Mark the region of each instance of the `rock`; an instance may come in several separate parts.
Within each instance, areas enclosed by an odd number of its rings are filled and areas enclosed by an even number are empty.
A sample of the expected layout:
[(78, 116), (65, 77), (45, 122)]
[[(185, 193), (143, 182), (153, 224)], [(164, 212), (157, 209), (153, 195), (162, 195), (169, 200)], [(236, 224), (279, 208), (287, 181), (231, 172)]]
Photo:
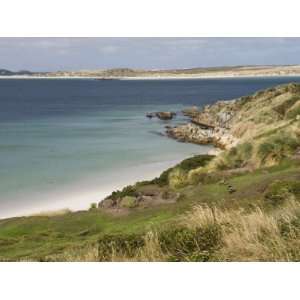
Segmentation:
[(231, 185), (228, 185), (228, 191), (230, 194), (236, 192), (236, 188), (235, 190)]
[(232, 117), (232, 112), (222, 112), (220, 115), (220, 107), (224, 111), (224, 105), (222, 101), (221, 105), (219, 102), (217, 105), (207, 106), (196, 116), (191, 119), (190, 123), (166, 129), (166, 134), (170, 137), (175, 139), (181, 142), (188, 142), (198, 144), (212, 144), (219, 148), (224, 149), (228, 149), (236, 145), (238, 141), (238, 138), (234, 137), (230, 131), (230, 126), (229, 124)]
[(127, 208), (133, 208), (137, 206), (138, 204), (137, 198), (132, 196), (126, 196), (122, 198), (120, 202), (120, 207)]
[(147, 113), (146, 116), (147, 118), (151, 119), (155, 117), (157, 117), (162, 120), (169, 120), (173, 118), (176, 114), (175, 112), (155, 112), (151, 113)]
[(106, 209), (114, 207), (116, 204), (118, 202), (110, 198), (107, 198), (98, 203), (98, 208), (102, 208)]
[(183, 110), (182, 111), (183, 115), (190, 117), (191, 117), (191, 118), (196, 116), (199, 112), (199, 110), (197, 106), (194, 106), (187, 108)]
[(176, 114), (175, 112), (156, 112), (156, 115), (159, 119), (164, 120), (169, 120), (173, 118)]
[(146, 117), (151, 119), (151, 118), (155, 117), (155, 114), (153, 113), (148, 113), (147, 112)]

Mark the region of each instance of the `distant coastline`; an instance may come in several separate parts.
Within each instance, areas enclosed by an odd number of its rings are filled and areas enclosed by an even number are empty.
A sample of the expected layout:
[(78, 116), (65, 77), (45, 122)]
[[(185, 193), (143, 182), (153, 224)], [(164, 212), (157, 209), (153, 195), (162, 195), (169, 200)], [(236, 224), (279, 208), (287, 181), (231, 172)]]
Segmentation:
[(146, 70), (123, 68), (99, 70), (68, 71), (46, 72), (41, 72), (21, 71), (15, 72), (3, 69), (0, 69), (0, 79), (84, 79), (107, 80), (152, 80), (175, 79), (204, 79), (227, 78), (237, 78), (270, 77), (295, 77), (300, 76), (300, 65), (292, 65), (288, 66), (244, 66), (200, 68), (163, 70)]
[[(261, 75), (217, 75), (207, 76), (209, 75), (201, 76), (151, 76), (145, 77), (147, 76), (141, 77), (124, 77), (108, 78), (114, 80), (133, 80), (131, 81), (138, 80), (179, 80), (202, 79), (217, 79), (250, 78), (255, 78), (278, 77), (300, 77), (300, 73), (298, 74), (291, 74), (293, 75), (287, 74), (279, 75), (275, 74)], [(94, 80), (104, 81), (108, 79), (106, 78), (102, 79), (98, 77), (76, 76), (0, 76), (0, 80), (11, 79), (26, 79), (30, 80), (43, 79), (64, 80), (71, 79)]]

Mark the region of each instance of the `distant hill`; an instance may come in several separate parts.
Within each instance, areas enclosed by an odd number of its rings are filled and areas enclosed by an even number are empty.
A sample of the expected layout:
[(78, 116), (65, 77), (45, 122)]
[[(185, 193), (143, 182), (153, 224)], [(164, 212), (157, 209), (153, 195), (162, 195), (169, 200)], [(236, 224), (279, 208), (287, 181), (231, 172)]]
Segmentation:
[(32, 75), (33, 73), (31, 72), (26, 70), (22, 70), (15, 72), (5, 69), (0, 69), (0, 76), (8, 76), (23, 75)]

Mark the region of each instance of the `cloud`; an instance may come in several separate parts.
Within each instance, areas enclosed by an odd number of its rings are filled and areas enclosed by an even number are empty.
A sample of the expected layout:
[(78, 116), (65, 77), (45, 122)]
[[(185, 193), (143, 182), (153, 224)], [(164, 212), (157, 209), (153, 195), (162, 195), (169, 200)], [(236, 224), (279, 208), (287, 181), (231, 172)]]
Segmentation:
[(67, 38), (0, 38), (0, 68), (6, 68), (14, 70), (22, 69), (39, 70), (53, 70), (62, 69), (69, 70), (123, 67), (140, 68), (179, 68), (250, 64), (300, 64), (300, 38), (191, 38), (116, 38)]

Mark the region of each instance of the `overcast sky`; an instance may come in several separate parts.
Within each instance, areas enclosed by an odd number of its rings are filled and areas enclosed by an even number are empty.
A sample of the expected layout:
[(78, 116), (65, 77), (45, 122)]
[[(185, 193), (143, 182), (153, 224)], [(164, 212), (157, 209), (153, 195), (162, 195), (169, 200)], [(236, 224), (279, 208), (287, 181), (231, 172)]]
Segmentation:
[(300, 38), (0, 38), (0, 68), (10, 69), (15, 71), (24, 69), (35, 71), (75, 70), (90, 69), (113, 68), (120, 67), (156, 69), (175, 68), (206, 67), (217, 66), (271, 64), (300, 64)]

